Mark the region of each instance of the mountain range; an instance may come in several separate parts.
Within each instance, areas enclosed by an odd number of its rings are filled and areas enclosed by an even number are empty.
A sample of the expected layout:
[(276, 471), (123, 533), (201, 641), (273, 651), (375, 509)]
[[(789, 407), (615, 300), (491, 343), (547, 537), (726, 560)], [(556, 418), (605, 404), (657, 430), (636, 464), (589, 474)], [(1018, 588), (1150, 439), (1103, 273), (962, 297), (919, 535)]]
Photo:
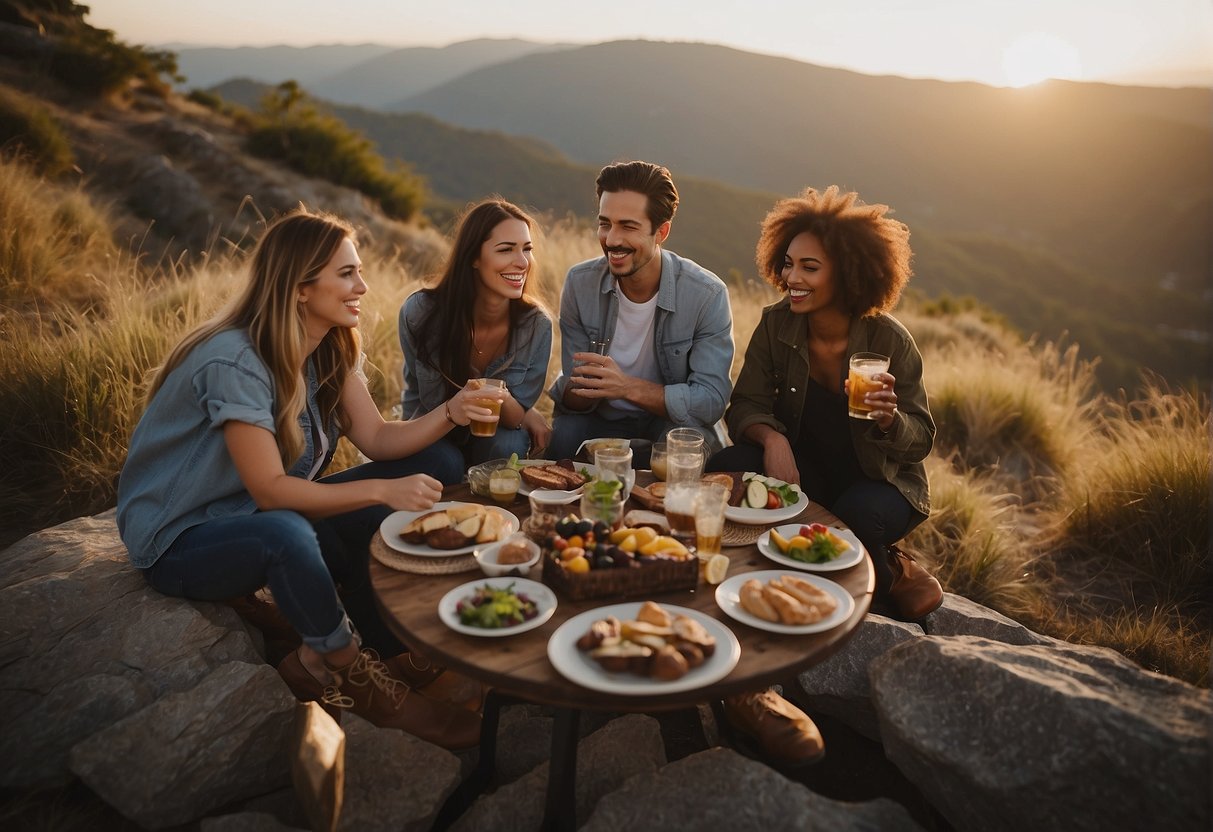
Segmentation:
[[(347, 80), (366, 79), (360, 96), (385, 96), (370, 67), (408, 58), (432, 86), (378, 109), (351, 107), (348, 98), (330, 98), (331, 110), (374, 140), (386, 157), (403, 160), (429, 179), (435, 195), (458, 204), (494, 191), (548, 212), (593, 216), (593, 174), (614, 158), (647, 158), (670, 165), (684, 195), (671, 245), (722, 274), (750, 277), (757, 225), (777, 196), (835, 183), (858, 190), (866, 200), (890, 203), (915, 232), (917, 287), (926, 293), (972, 294), (1024, 330), (1053, 338), (1066, 331), (1085, 348), (1105, 357), (1105, 378), (1122, 384), (1144, 365), (1178, 377), (1206, 377), (1210, 308), (1209, 230), (1213, 225), (1213, 137), (1209, 91), (1052, 82), (1025, 89), (871, 76), (705, 44), (632, 41), (530, 51), (467, 70), (441, 83), (423, 68), (444, 52), (445, 73), (457, 71), (459, 49), (381, 54), (339, 73)], [(227, 85), (219, 91), (230, 100), (251, 102), (256, 92)], [(396, 89), (417, 81), (397, 78)], [(467, 60), (485, 50), (465, 49)]]

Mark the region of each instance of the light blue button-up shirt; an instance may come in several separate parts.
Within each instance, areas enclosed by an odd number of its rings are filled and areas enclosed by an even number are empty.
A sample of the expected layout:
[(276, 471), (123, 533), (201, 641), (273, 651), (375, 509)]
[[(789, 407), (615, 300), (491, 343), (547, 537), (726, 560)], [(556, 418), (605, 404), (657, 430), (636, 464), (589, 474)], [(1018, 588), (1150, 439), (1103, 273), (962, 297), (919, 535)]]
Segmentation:
[[(183, 531), (214, 518), (253, 514), (258, 508), (240, 478), (223, 436), (223, 425), (230, 419), (273, 430), (274, 383), (244, 330), (225, 330), (196, 346), (169, 375), (152, 399), (134, 431), (119, 482), (117, 500), (117, 528), (135, 567), (149, 568)], [(307, 478), (318, 453), (311, 426), (318, 413), (315, 400), (318, 384), (308, 362), (306, 408), (299, 418), (306, 444), (302, 455), (289, 467), (288, 475)], [(338, 436), (336, 425), (328, 425), (329, 449), (335, 448)]]
[[(654, 333), (654, 350), (664, 386), (664, 400), (670, 423), (712, 429), (723, 414), (731, 392), (729, 374), (734, 354), (731, 307), (727, 287), (717, 276), (692, 261), (663, 249)], [(549, 390), (558, 414), (567, 410), (561, 402), (573, 367), (573, 353), (590, 351), (590, 342), (613, 339), (618, 315), (617, 279), (610, 273), (604, 256), (575, 265), (569, 270), (561, 297), (560, 319), (562, 372)]]

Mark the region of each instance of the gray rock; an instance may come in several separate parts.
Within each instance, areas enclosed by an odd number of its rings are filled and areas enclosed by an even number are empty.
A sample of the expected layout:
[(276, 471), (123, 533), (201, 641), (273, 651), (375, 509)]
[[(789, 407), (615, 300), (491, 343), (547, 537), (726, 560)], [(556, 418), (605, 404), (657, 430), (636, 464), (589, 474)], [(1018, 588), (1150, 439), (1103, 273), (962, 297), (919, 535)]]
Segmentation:
[(341, 724), (346, 736), (345, 793), (338, 829), (359, 832), (414, 830), (418, 832), (429, 829), (447, 797), (460, 783), (460, 761), (453, 753), (397, 730), (380, 728), (350, 713), (344, 713)]
[(870, 613), (844, 647), (830, 658), (800, 674), (798, 680), (804, 694), (793, 697), (803, 702), (808, 711), (817, 711), (833, 716), (871, 739), (879, 741), (879, 721), (870, 699), (869, 668), (872, 661), (889, 649), (908, 640), (922, 637), (923, 631), (917, 624), (907, 623)]
[[(664, 747), (658, 722), (650, 717), (634, 714), (615, 719), (579, 742), (576, 773), (576, 816), (579, 824), (587, 818), (603, 796), (612, 792), (632, 776), (651, 777), (665, 762)], [(482, 796), (451, 827), (454, 832), (472, 832), (538, 829), (542, 821), (550, 763), (545, 763), (525, 776), (487, 796)]]
[(204, 247), (215, 221), (210, 203), (197, 179), (187, 171), (176, 166), (168, 156), (154, 155), (133, 160), (126, 172), (127, 205), (139, 216), (156, 221), (161, 236), (174, 236), (199, 249)]
[(128, 561), (110, 514), (76, 520), (26, 538), (0, 554), (0, 746), (0, 787), (56, 786), (68, 781), (67, 753), (76, 743), (173, 691), (189, 690), (217, 666), (234, 660), (258, 663), (261, 659), (235, 613), (225, 606), (170, 599), (150, 589)]
[(842, 830), (870, 830), (874, 832), (921, 829), (901, 806), (884, 798), (865, 803), (843, 803), (819, 796), (804, 786), (789, 780), (770, 768), (726, 749), (714, 748), (691, 755), (662, 768), (656, 775), (638, 775), (600, 801), (581, 832), (614, 832), (618, 830), (727, 830), (731, 832), (775, 832), (779, 830), (838, 832)]
[(495, 766), (497, 782), (502, 784), (511, 783), (550, 759), (553, 718), (538, 706), (520, 705), (502, 708), (497, 735), (499, 751)]
[(927, 634), (939, 636), (966, 635), (982, 637), (1009, 644), (1024, 645), (1036, 644), (1049, 645), (1061, 645), (1066, 643), (1036, 633), (1017, 622), (997, 612), (959, 595), (945, 593), (943, 604), (927, 618), (925, 627)]
[(1213, 698), (1208, 691), (1144, 671), (1110, 649), (1071, 646), (1015, 646), (980, 638), (928, 636), (897, 647), (873, 662), (871, 678), (886, 754), (957, 829), (1008, 830), (1209, 829), (1210, 738)]
[(298, 827), (287, 825), (283, 823), (272, 814), (252, 812), (244, 812), (202, 819), (199, 825), (199, 832), (306, 832)]
[(70, 753), (71, 770), (110, 805), (145, 828), (157, 829), (188, 822), (224, 805), (289, 784), (289, 747), (296, 703), (271, 667), (233, 661), (221, 667), (188, 692), (171, 694), (78, 744)]

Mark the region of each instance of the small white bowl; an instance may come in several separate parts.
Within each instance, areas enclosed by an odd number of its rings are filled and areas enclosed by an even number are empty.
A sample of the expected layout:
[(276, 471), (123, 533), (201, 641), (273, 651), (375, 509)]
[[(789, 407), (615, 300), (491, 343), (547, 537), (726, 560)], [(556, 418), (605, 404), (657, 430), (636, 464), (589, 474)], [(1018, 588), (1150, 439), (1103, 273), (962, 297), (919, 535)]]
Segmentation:
[[(540, 562), (541, 550), (536, 543), (520, 533), (516, 533), (503, 540), (475, 550), (473, 554), (482, 571), (490, 577), (525, 576)], [(528, 560), (522, 563), (510, 564), (499, 564), (497, 557), (502, 548), (512, 544), (523, 546), (528, 552), (530, 556)]]

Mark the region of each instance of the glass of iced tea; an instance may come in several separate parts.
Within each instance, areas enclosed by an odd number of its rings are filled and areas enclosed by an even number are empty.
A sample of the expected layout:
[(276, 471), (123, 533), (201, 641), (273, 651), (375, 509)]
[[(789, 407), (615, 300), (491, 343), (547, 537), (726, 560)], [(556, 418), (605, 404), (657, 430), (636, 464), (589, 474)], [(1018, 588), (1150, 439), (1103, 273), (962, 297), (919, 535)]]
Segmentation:
[(697, 482), (672, 482), (667, 487), (664, 499), (664, 511), (671, 530), (671, 535), (686, 545), (693, 545), (696, 540), (696, 521), (695, 510), (696, 500), (701, 484)]
[(507, 467), (493, 471), (489, 480), (489, 489), (490, 495), (495, 501), (507, 505), (513, 502), (521, 486), (521, 478), (519, 472), (512, 468)]
[(851, 355), (849, 363), (849, 389), (848, 408), (850, 417), (862, 419), (874, 419), (871, 407), (863, 400), (867, 393), (883, 390), (883, 383), (873, 379), (873, 375), (888, 372), (890, 361), (889, 357), (873, 353), (862, 352)]
[[(491, 437), (495, 435), (498, 421), (481, 422), (473, 418), (470, 422), (470, 432), (472, 436), (481, 437)], [(503, 379), (495, 378), (485, 378), (483, 379), (472, 379), (468, 382), (472, 389), (476, 390), (483, 389), (490, 389), (505, 390), (505, 383)], [(476, 405), (490, 409), (493, 413), (499, 417), (502, 403), (499, 399), (486, 397), (473, 400)]]
[(720, 540), (724, 535), (724, 507), (729, 504), (729, 489), (717, 482), (704, 482), (695, 496), (695, 548), (701, 561), (720, 554)]
[(654, 442), (651, 447), (650, 467), (657, 480), (665, 481), (667, 477), (667, 444), (664, 442)]
[(679, 450), (677, 452), (670, 450), (667, 442), (666, 471), (666, 481), (670, 484), (686, 482), (698, 483), (702, 476), (704, 465), (704, 454), (702, 450), (692, 451)]

